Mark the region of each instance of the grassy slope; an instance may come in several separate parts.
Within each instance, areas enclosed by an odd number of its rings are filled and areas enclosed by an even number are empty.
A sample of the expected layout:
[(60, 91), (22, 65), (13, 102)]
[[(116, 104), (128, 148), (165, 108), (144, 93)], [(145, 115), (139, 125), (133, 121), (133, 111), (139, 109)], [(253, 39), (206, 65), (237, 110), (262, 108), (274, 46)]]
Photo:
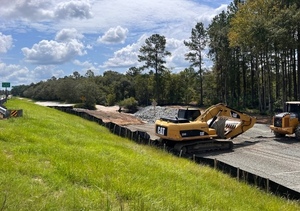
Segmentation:
[(210, 168), (198, 165), (184, 159), (180, 159), (150, 147), (137, 144), (109, 133), (107, 129), (100, 126), (95, 123), (49, 108), (36, 105), (26, 100), (11, 99), (6, 105), (10, 109), (23, 109), (25, 115), (20, 118), (12, 118), (0, 121), (0, 210), (141, 210), (296, 210), (300, 210), (300, 205), (265, 193), (247, 185), (236, 181), (221, 173)]

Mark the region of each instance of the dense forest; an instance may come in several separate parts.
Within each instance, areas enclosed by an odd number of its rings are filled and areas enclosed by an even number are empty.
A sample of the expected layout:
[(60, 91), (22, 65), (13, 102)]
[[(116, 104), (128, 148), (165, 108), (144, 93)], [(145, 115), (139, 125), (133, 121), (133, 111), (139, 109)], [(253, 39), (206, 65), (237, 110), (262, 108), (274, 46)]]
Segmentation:
[[(72, 103), (80, 103), (84, 106), (91, 108), (96, 104), (108, 105), (125, 104), (151, 105), (155, 100), (159, 105), (166, 104), (183, 104), (210, 105), (221, 102), (225, 103), (232, 107), (239, 108), (250, 108), (257, 109), (263, 113), (271, 112), (276, 108), (280, 108), (286, 100), (300, 100), (300, 4), (299, 0), (255, 0), (239, 1), (235, 0), (228, 6), (227, 10), (214, 17), (209, 25), (205, 28), (203, 23), (199, 22), (191, 30), (191, 36), (183, 42), (187, 48), (187, 52), (184, 56), (191, 65), (178, 73), (174, 73), (165, 66), (166, 58), (173, 53), (166, 50), (166, 40), (163, 35), (155, 34), (146, 39), (145, 43), (140, 49), (138, 59), (142, 67), (131, 67), (123, 74), (112, 71), (106, 71), (103, 75), (95, 76), (92, 70), (87, 70), (85, 75), (81, 75), (77, 72), (63, 78), (53, 78), (35, 84), (16, 86), (11, 89), (12, 94), (39, 100), (57, 100)], [(207, 55), (213, 62), (213, 67), (209, 69), (203, 67), (203, 60)], [(209, 52), (206, 56), (204, 52)]]

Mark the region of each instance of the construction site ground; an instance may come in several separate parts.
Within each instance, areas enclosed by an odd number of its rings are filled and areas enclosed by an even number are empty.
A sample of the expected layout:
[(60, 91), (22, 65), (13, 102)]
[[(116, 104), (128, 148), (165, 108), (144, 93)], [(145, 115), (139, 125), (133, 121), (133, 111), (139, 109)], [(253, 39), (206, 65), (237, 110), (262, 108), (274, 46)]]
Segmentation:
[[(289, 136), (282, 138), (276, 138), (269, 128), (271, 117), (267, 116), (256, 115), (257, 121), (253, 128), (247, 131), (243, 134), (232, 140), (234, 143), (233, 151), (229, 152), (218, 152), (203, 154), (201, 156), (218, 160), (268, 179), (283, 185), (300, 193), (300, 140), (296, 140), (294, 136)], [(151, 139), (155, 139), (155, 133), (154, 124), (145, 123), (131, 114), (123, 113), (118, 113), (118, 107), (109, 107), (99, 106), (96, 111), (90, 111), (94, 114), (104, 120), (111, 121), (121, 125), (125, 125), (132, 130), (138, 130), (147, 132), (151, 137)]]
[[(300, 193), (300, 140), (296, 140), (295, 136), (288, 136), (281, 138), (276, 138), (269, 128), (271, 117), (265, 116), (256, 116), (257, 122), (254, 127), (232, 140), (234, 144), (233, 150), (229, 152), (218, 152), (202, 154), (200, 156), (207, 158), (215, 159), (265, 178), (266, 178)], [(128, 113), (118, 112), (119, 106), (108, 107), (102, 106), (97, 106), (97, 110), (85, 110), (85, 112), (102, 119), (105, 122), (113, 122), (120, 125), (125, 126), (134, 131), (135, 130), (144, 131), (148, 133), (152, 139), (156, 139), (154, 124), (150, 123), (144, 122), (133, 115)]]

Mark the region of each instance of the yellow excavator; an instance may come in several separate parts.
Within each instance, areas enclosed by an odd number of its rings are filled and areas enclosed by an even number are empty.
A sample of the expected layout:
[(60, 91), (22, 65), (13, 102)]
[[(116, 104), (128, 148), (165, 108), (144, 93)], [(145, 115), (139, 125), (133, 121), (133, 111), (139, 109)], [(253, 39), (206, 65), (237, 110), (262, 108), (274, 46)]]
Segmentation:
[[(224, 104), (220, 103), (208, 108), (194, 120), (192, 121), (182, 118), (176, 118), (172, 119), (168, 118), (161, 118), (155, 122), (155, 133), (159, 138), (159, 145), (164, 145), (172, 152), (190, 155), (215, 150), (232, 150), (233, 146), (233, 142), (227, 139), (232, 139), (252, 128), (256, 121), (256, 118), (250, 116), (230, 108)], [(218, 139), (225, 139), (227, 140), (216, 140)]]

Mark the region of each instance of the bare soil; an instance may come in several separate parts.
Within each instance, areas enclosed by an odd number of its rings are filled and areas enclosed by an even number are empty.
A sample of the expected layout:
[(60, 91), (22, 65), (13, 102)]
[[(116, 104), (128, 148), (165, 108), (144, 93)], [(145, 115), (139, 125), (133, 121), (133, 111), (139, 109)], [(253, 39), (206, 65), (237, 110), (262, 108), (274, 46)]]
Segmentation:
[[(119, 112), (119, 106), (107, 106), (97, 105), (95, 110), (91, 110), (81, 109), (85, 112), (90, 114), (101, 119), (105, 122), (111, 122), (115, 123), (119, 125), (137, 125), (146, 124), (142, 120), (132, 114), (121, 112)], [(254, 114), (249, 114), (251, 115), (255, 117), (256, 117), (257, 121), (255, 122), (262, 124), (270, 124), (273, 117), (269, 116), (258, 115)], [(58, 102), (50, 102), (46, 101), (48, 102), (36, 102), (37, 104), (45, 106), (71, 106), (74, 104), (62, 104)], [(172, 108), (180, 108), (183, 106), (169, 106)]]
[(98, 106), (99, 105), (96, 106), (97, 110), (86, 110), (85, 112), (98, 118), (102, 119), (103, 122), (112, 122), (119, 125), (135, 125), (144, 124), (144, 122), (142, 120), (131, 114), (122, 112), (123, 111), (119, 112), (119, 107), (117, 106), (109, 106), (111, 107), (103, 106)]
[[(105, 122), (111, 122), (115, 123), (119, 125), (135, 125), (146, 124), (142, 120), (132, 114), (122, 112), (119, 112), (119, 107), (117, 106), (105, 106), (97, 105), (96, 108), (98, 110), (88, 110), (84, 111), (92, 115), (101, 119)], [(254, 115), (256, 114), (252, 115), (252, 116), (256, 117), (257, 121), (255, 122), (262, 124), (270, 124), (272, 119), (272, 117), (263, 115)]]
[(262, 115), (251, 115), (255, 117), (256, 117), (256, 123), (265, 124), (266, 124), (270, 125), (272, 121), (272, 116)]

